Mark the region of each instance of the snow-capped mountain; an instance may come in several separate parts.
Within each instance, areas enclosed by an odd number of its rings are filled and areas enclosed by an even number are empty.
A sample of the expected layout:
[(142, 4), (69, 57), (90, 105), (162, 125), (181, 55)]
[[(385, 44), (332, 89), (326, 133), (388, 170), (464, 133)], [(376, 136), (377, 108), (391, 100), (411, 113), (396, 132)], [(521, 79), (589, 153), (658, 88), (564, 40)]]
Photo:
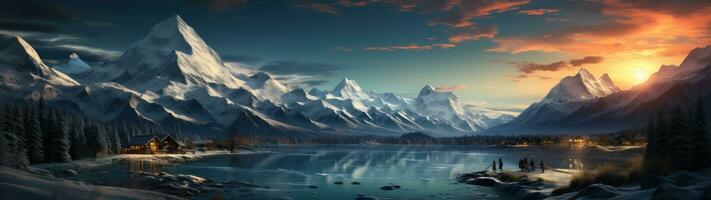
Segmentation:
[(599, 79), (597, 79), (585, 69), (581, 68), (579, 72), (574, 76), (569, 76), (564, 78), (555, 86), (554, 86), (544, 98), (543, 101), (552, 102), (574, 102), (587, 101), (607, 96), (620, 91), (614, 84), (607, 74), (603, 74)]
[(86, 72), (91, 70), (91, 67), (85, 62), (81, 59), (77, 53), (74, 53), (70, 54), (69, 59), (66, 63), (55, 66), (56, 69), (64, 73), (69, 74), (78, 74)]
[(335, 96), (344, 98), (349, 99), (363, 99), (367, 100), (371, 99), (370, 95), (363, 91), (359, 84), (354, 81), (347, 78), (345, 78), (332, 90), (331, 94)]
[(536, 130), (530, 128), (544, 125), (565, 117), (578, 109), (587, 103), (619, 92), (620, 90), (612, 81), (607, 74), (604, 74), (598, 79), (582, 67), (576, 75), (563, 78), (560, 82), (550, 89), (548, 93), (541, 101), (534, 103), (526, 109), (514, 119), (507, 123), (487, 131), (519, 131), (519, 129), (523, 129)]
[[(0, 53), (0, 69), (4, 70), (3, 87), (22, 86), (31, 92), (18, 95), (2, 94), (14, 98), (38, 98), (40, 94), (54, 96), (48, 100), (48, 104), (63, 107), (70, 111), (81, 112), (106, 122), (145, 122), (178, 127), (185, 131), (210, 136), (223, 136), (229, 134), (270, 137), (311, 137), (326, 134), (353, 134), (398, 135), (408, 132), (418, 131), (440, 136), (455, 136), (474, 133), (508, 118), (495, 118), (465, 109), (454, 93), (437, 91), (431, 86), (425, 87), (415, 99), (408, 98), (389, 93), (378, 93), (365, 90), (354, 80), (345, 78), (331, 90), (325, 91), (314, 88), (307, 92), (302, 88), (287, 86), (266, 72), (240, 73), (223, 63), (221, 59), (180, 16), (174, 16), (155, 25), (144, 38), (130, 46), (118, 60), (105, 62), (102, 66), (90, 67), (75, 54), (71, 54), (69, 62), (58, 67), (69, 72), (83, 71), (75, 76), (82, 84), (49, 66), (45, 65), (30, 45), (18, 37), (8, 43)], [(44, 88), (32, 88), (35, 83), (46, 83)], [(51, 87), (53, 92), (46, 91), (47, 86)]]
[(46, 65), (31, 45), (26, 42), (23, 38), (16, 36), (4, 42), (0, 51), (0, 93), (3, 97), (16, 98), (35, 98), (40, 96), (40, 94), (45, 94), (46, 98), (54, 98), (61, 95), (61, 89), (69, 87), (78, 87), (80, 84), (69, 76)]
[(118, 60), (98, 69), (94, 81), (110, 81), (117, 82), (140, 91), (152, 90), (156, 91), (172, 84), (196, 85), (213, 84), (221, 85), (231, 88), (238, 88), (244, 86), (244, 81), (235, 78), (229, 71), (217, 53), (207, 45), (195, 31), (179, 16), (174, 16), (155, 25), (147, 36), (132, 45)]
[[(562, 95), (566, 97), (554, 99), (586, 99), (582, 101), (569, 101), (564, 103), (553, 101), (543, 101), (535, 103), (510, 122), (486, 131), (493, 133), (516, 134), (526, 134), (537, 133), (541, 134), (578, 133), (602, 133), (642, 127), (654, 116), (660, 111), (670, 110), (675, 105), (686, 107), (694, 105), (696, 101), (711, 102), (711, 89), (707, 86), (711, 85), (711, 46), (692, 50), (679, 67), (664, 65), (646, 81), (628, 90), (609, 93), (604, 91), (619, 91), (611, 83), (608, 76), (604, 76), (595, 84), (583, 84), (589, 89), (588, 85), (594, 85), (607, 86), (597, 88), (608, 88), (597, 90), (599, 95), (592, 91), (579, 93), (569, 92), (559, 92), (559, 94), (577, 94), (573, 97)], [(581, 95), (585, 98), (574, 98)], [(706, 109), (707, 114), (711, 110)]]

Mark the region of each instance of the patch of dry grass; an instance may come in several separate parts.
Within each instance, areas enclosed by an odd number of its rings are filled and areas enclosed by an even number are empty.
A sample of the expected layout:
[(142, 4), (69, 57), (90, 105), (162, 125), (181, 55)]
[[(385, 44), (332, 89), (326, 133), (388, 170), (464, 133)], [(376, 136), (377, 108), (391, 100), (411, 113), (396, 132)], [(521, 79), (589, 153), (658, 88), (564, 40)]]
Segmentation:
[(569, 186), (558, 188), (552, 192), (553, 196), (565, 193), (581, 190), (593, 184), (600, 183), (612, 186), (619, 186), (638, 181), (641, 175), (642, 167), (642, 158), (634, 158), (627, 166), (623, 166), (611, 164), (607, 164), (601, 165), (592, 171), (583, 171), (574, 175), (570, 182)]

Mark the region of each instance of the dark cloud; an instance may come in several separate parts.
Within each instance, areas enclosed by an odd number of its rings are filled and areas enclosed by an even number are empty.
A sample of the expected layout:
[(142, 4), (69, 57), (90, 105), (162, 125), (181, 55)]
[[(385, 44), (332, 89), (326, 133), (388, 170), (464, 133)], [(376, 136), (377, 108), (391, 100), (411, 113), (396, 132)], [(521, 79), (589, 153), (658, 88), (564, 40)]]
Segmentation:
[(552, 63), (546, 64), (540, 64), (531, 62), (527, 62), (523, 61), (525, 62), (510, 62), (509, 64), (515, 67), (522, 75), (526, 75), (531, 74), (538, 71), (558, 71), (562, 69), (565, 69), (569, 67), (568, 63), (564, 61), (560, 61)]
[(49, 21), (63, 21), (78, 20), (78, 15), (74, 10), (51, 1), (27, 0), (5, 0), (0, 3), (0, 18), (4, 19), (25, 20), (32, 21), (30, 20)]
[(48, 25), (43, 23), (32, 22), (20, 21), (10, 21), (0, 20), (0, 30), (17, 31), (41, 32), (48, 33), (60, 33), (61, 29), (58, 27), (52, 25)]
[(585, 64), (595, 64), (599, 63), (603, 61), (603, 57), (599, 56), (588, 56), (578, 59), (573, 59), (568, 62), (572, 65), (572, 66), (577, 67), (581, 66)]
[(257, 64), (265, 60), (264, 59), (264, 58), (260, 56), (243, 54), (220, 54), (221, 58), (225, 61), (230, 62), (237, 62), (246, 64), (251, 65)]
[(53, 33), (58, 33), (63, 31), (59, 26), (50, 24), (54, 22), (73, 21), (80, 19), (78, 14), (72, 9), (50, 1), (24, 0), (8, 0), (0, 2), (0, 30), (28, 32)]
[(518, 79), (523, 79), (532, 77), (536, 77), (545, 81), (552, 78), (538, 75), (534, 75), (534, 73), (542, 71), (552, 72), (579, 67), (586, 64), (594, 64), (599, 63), (603, 61), (603, 57), (599, 56), (587, 56), (578, 59), (574, 59), (567, 61), (560, 61), (547, 64), (542, 64), (524, 61), (513, 62), (507, 63), (517, 69), (519, 73), (514, 79), (514, 81), (518, 81)]
[(330, 75), (343, 68), (341, 66), (332, 64), (324, 63), (311, 62), (289, 61), (274, 61), (269, 63), (262, 66), (260, 70), (266, 71), (274, 74), (281, 75), (291, 75), (295, 74), (302, 75)]

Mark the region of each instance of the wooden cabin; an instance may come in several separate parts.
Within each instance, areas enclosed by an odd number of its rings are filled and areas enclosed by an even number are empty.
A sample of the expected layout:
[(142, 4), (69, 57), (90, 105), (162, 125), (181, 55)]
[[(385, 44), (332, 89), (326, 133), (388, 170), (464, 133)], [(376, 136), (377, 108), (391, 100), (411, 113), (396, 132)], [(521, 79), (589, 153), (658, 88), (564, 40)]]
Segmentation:
[(160, 145), (160, 150), (165, 153), (179, 153), (181, 150), (181, 145), (170, 136), (168, 135), (162, 137)]
[(128, 143), (124, 145), (124, 147), (121, 153), (132, 154), (150, 154), (173, 153), (180, 153), (182, 149), (180, 144), (171, 137), (167, 135), (165, 136), (154, 136), (137, 136), (131, 137)]
[(127, 144), (125, 144), (122, 153), (135, 154), (154, 154), (159, 152), (160, 148), (161, 141), (155, 136), (135, 136), (131, 137)]

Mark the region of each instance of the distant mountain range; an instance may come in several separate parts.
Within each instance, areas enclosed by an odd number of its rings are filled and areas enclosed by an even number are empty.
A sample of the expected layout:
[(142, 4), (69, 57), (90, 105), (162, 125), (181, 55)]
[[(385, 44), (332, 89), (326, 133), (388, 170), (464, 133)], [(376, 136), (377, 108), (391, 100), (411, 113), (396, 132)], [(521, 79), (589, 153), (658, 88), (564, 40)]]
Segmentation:
[(661, 66), (659, 71), (650, 76), (647, 81), (628, 90), (620, 91), (613, 83), (606, 74), (598, 79), (594, 78), (590, 73), (583, 69), (576, 75), (567, 77), (549, 91), (548, 95), (540, 101), (533, 104), (510, 122), (487, 129), (485, 134), (552, 134), (601, 133), (629, 129), (645, 127), (646, 123), (660, 111), (667, 111), (676, 105), (684, 107), (694, 106), (697, 99), (706, 102), (708, 114), (711, 101), (711, 60), (711, 46), (694, 49), (679, 66)]
[[(513, 119), (511, 115), (483, 110), (477, 110), (463, 105), (453, 93), (438, 91), (433, 86), (425, 86), (415, 98), (406, 98), (390, 93), (376, 93), (362, 89), (356, 81), (345, 78), (332, 91), (323, 91), (315, 88), (307, 92), (302, 88), (285, 85), (267, 73), (239, 74), (231, 73), (230, 67), (223, 62), (219, 55), (202, 40), (195, 30), (179, 17), (175, 16), (156, 24), (144, 38), (135, 43), (116, 60), (107, 61), (101, 66), (91, 67), (80, 59), (78, 55), (72, 54), (67, 62), (53, 67), (46, 65), (32, 47), (22, 38), (14, 37), (4, 45), (0, 53), (0, 70), (2, 74), (0, 95), (5, 99), (39, 99), (41, 95), (51, 105), (93, 117), (106, 122), (147, 122), (169, 127), (180, 127), (183, 131), (213, 137), (233, 134), (270, 137), (312, 137), (332, 134), (371, 135), (398, 135), (409, 132), (423, 132), (437, 136), (455, 136), (472, 134)], [(561, 89), (560, 93), (573, 92), (574, 88)], [(611, 92), (606, 84), (600, 92)]]

